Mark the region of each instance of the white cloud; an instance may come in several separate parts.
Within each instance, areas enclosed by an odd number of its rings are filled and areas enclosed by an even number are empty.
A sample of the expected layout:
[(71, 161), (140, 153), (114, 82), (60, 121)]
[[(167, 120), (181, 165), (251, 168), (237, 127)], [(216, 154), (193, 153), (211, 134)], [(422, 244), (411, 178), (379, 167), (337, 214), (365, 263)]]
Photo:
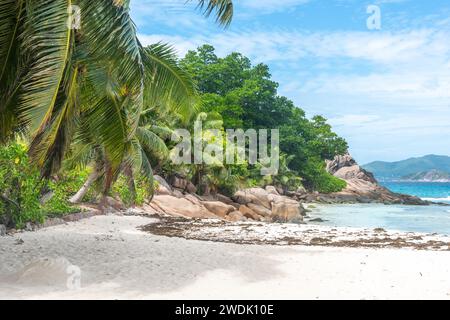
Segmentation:
[[(353, 151), (362, 162), (378, 159), (394, 160), (403, 158), (407, 155), (419, 155), (427, 153), (448, 153), (450, 130), (448, 123), (450, 116), (450, 40), (450, 20), (429, 22), (426, 27), (387, 32), (360, 32), (352, 31), (314, 32), (272, 29), (268, 31), (254, 30), (228, 31), (218, 33), (205, 29), (185, 37), (160, 34), (138, 36), (145, 45), (163, 40), (173, 44), (181, 55), (205, 43), (214, 44), (219, 57), (236, 50), (251, 58), (254, 63), (262, 62), (270, 64), (276, 80), (280, 81), (280, 92), (291, 98), (311, 115), (319, 113), (328, 117), (338, 133), (348, 139)], [(257, 5), (257, 1), (248, 0), (247, 6)], [(275, 1), (268, 1), (261, 5), (273, 6)]]
[(334, 118), (329, 119), (329, 123), (333, 125), (334, 126), (340, 126), (353, 127), (357, 126), (366, 125), (370, 123), (372, 123), (380, 118), (379, 116), (375, 115), (365, 115), (347, 114), (349, 115), (344, 115), (340, 117)]
[(395, 70), (388, 72), (360, 76), (354, 75), (322, 75), (298, 85), (298, 90), (302, 92), (309, 92), (333, 94), (335, 93), (351, 95), (365, 95), (369, 98), (380, 98), (413, 99), (450, 98), (450, 68), (440, 70), (432, 69), (428, 71), (416, 72), (413, 70)]
[(258, 11), (252, 13), (257, 13), (263, 11), (264, 13), (268, 13), (280, 11), (283, 11), (287, 9), (291, 9), (296, 7), (300, 5), (303, 5), (311, 1), (309, 0), (281, 0), (283, 1), (277, 0), (241, 0), (237, 2), (237, 5), (242, 6), (249, 9)]
[[(140, 35), (141, 40), (146, 44), (163, 40), (173, 43), (181, 55), (205, 42), (215, 46), (219, 55), (224, 55), (232, 51), (238, 51), (250, 57), (255, 62), (289, 64), (292, 74), (286, 86), (291, 91), (326, 93), (346, 93), (350, 95), (363, 94), (370, 96), (379, 96), (405, 98), (429, 98), (450, 97), (450, 42), (446, 40), (450, 37), (450, 32), (446, 29), (440, 30), (424, 29), (396, 33), (386, 32), (375, 33), (367, 32), (316, 32), (312, 33), (298, 32), (229, 32), (217, 34), (212, 36), (202, 35), (186, 38), (175, 36), (153, 35)], [(303, 64), (312, 59), (321, 67), (312, 74), (308, 74), (306, 79), (298, 79), (296, 72), (304, 71)], [(340, 74), (338, 68), (345, 65), (341, 60), (338, 65), (330, 63), (330, 59), (346, 59), (352, 62), (352, 70)], [(365, 63), (360, 69), (356, 68), (357, 63)], [(319, 63), (327, 60), (326, 64)]]
[(142, 44), (142, 45), (146, 46), (160, 42), (164, 42), (169, 44), (173, 46), (177, 52), (180, 57), (184, 56), (188, 50), (194, 49), (203, 44), (207, 42), (206, 38), (199, 37), (194, 39), (185, 38), (180, 36), (162, 35), (159, 34), (151, 35), (138, 34), (138, 37)]

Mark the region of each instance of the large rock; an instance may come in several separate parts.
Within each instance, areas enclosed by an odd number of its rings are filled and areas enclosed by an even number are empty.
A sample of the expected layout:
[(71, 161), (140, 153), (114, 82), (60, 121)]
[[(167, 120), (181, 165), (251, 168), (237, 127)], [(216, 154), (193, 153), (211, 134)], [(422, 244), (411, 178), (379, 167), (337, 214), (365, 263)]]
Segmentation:
[(271, 198), (272, 202), (272, 221), (280, 222), (299, 223), (303, 221), (303, 215), (305, 211), (302, 205), (298, 202), (289, 198), (281, 196), (277, 196), (273, 195)]
[(244, 205), (242, 205), (239, 210), (243, 216), (249, 219), (257, 221), (262, 221), (263, 219), (263, 217), (259, 215), (251, 209), (248, 207)]
[(247, 189), (239, 191), (235, 194), (234, 199), (237, 202), (241, 204), (253, 203), (256, 204), (261, 205), (271, 210), (271, 206), (269, 200), (268, 202), (268, 197), (269, 193), (265, 190), (261, 188), (249, 188), (251, 189)]
[(154, 175), (154, 179), (157, 183), (158, 181), (159, 186), (163, 187), (171, 191), (172, 189), (168, 182), (162, 177), (158, 175)]
[(221, 194), (217, 194), (217, 196), (216, 194), (217, 200), (230, 205), (234, 205), (232, 204), (234, 203), (232, 199), (226, 196)]
[(404, 204), (419, 205), (426, 205), (430, 203), (412, 196), (394, 193), (387, 189), (379, 185), (373, 174), (360, 167), (351, 155), (347, 154), (342, 156), (337, 156), (331, 161), (327, 161), (326, 165), (328, 172), (341, 179), (345, 180), (347, 184), (346, 188), (340, 192), (329, 194), (324, 194), (306, 199), (327, 203), (354, 203), (352, 202), (367, 203)]
[(189, 193), (192, 194), (198, 193), (197, 192), (197, 188), (192, 182), (188, 182), (185, 190)]
[(189, 200), (185, 198), (178, 198), (173, 196), (161, 195), (155, 195), (152, 202), (152, 207), (160, 211), (169, 215), (184, 217), (189, 218), (219, 218), (218, 216), (211, 212), (204, 206), (200, 203), (194, 203)]
[(231, 222), (236, 222), (243, 221), (247, 220), (244, 216), (240, 211), (233, 211), (226, 216), (226, 220), (230, 221)]
[(350, 180), (354, 179), (367, 181), (373, 184), (378, 185), (378, 183), (373, 174), (365, 170), (358, 165), (351, 155), (348, 154), (344, 155), (337, 156), (331, 161), (327, 161), (326, 164), (327, 171), (335, 176), (344, 180)]
[(155, 191), (156, 194), (161, 195), (172, 195), (172, 189), (165, 179), (158, 175), (155, 175), (154, 178), (158, 185)]
[(206, 201), (202, 203), (209, 211), (223, 218), (228, 214), (234, 211), (235, 211), (235, 207), (231, 206), (219, 201)]
[(236, 192), (232, 199), (239, 204), (244, 205), (245, 205), (252, 202), (254, 203), (258, 202), (258, 200), (255, 196), (245, 192), (243, 189), (242, 191), (240, 191)]
[[(260, 203), (259, 204), (269, 209), (271, 209), (271, 205), (269, 199), (268, 200), (269, 193), (265, 190), (261, 188), (250, 188), (252, 189), (247, 189), (247, 193), (248, 192), (253, 195), (258, 199)], [(257, 204), (259, 203), (254, 203)]]
[(186, 190), (187, 187), (189, 183), (189, 181), (184, 178), (177, 176), (172, 176), (170, 180), (172, 187), (177, 188), (182, 190)]
[(196, 205), (202, 205), (202, 200), (199, 198), (200, 197), (194, 194), (188, 194), (184, 196), (185, 199)]
[(272, 211), (260, 205), (250, 203), (246, 205), (249, 208), (259, 215), (267, 218), (272, 216)]
[(297, 201), (288, 197), (279, 195), (276, 189), (272, 187), (267, 187), (266, 190), (259, 188), (253, 188), (239, 191), (235, 194), (234, 199), (242, 204), (240, 208), (241, 213), (243, 213), (245, 217), (255, 220), (259, 217), (267, 221), (286, 222), (298, 223), (302, 221), (305, 211), (301, 204)]
[(184, 192), (180, 189), (174, 188), (172, 194), (174, 196), (178, 198), (183, 198), (186, 196), (182, 193)]
[(155, 215), (159, 213), (154, 206), (151, 205), (151, 203), (147, 204), (145, 202), (139, 209), (137, 208), (130, 208), (127, 210), (127, 214), (136, 214)]
[(113, 198), (114, 197), (106, 197), (104, 200), (104, 204), (103, 204), (107, 209), (108, 207), (108, 211), (121, 211), (126, 209), (126, 207), (121, 200)]
[(358, 164), (350, 154), (346, 154), (344, 155), (340, 155), (336, 156), (333, 160), (326, 160), (326, 169), (329, 173), (334, 174), (339, 170), (344, 167), (350, 167)]
[(265, 190), (266, 190), (267, 193), (275, 195), (280, 195), (280, 194), (274, 186), (266, 186)]

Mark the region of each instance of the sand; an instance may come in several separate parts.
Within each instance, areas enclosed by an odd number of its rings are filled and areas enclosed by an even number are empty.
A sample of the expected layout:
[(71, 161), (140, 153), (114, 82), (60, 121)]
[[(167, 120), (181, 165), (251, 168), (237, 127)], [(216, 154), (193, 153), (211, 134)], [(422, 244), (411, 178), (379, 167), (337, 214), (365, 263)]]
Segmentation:
[(450, 299), (450, 252), (429, 250), (419, 251), (411, 248), (397, 249), (329, 247), (292, 245), (240, 244), (194, 240), (156, 235), (142, 231), (138, 227), (157, 222), (155, 218), (136, 216), (97, 216), (80, 221), (0, 238), (0, 299)]

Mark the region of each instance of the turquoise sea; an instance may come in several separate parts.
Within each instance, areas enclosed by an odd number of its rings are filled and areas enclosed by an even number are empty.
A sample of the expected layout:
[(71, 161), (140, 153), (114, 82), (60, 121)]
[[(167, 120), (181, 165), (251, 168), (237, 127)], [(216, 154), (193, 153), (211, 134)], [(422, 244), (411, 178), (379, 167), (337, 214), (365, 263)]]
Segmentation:
[(450, 203), (450, 183), (422, 183), (414, 182), (416, 183), (408, 182), (383, 182), (382, 185), (395, 192), (417, 196), (423, 199), (431, 201), (444, 202)]
[[(450, 235), (450, 206), (438, 206), (440, 205), (422, 206), (386, 205), (374, 204), (355, 204), (351, 205), (321, 205), (312, 210), (310, 214), (311, 218), (320, 218), (327, 221), (316, 224), (340, 227), (377, 228), (410, 232), (437, 233), (446, 235)], [(393, 191), (417, 196), (423, 199), (432, 201), (450, 203), (450, 183), (404, 183), (397, 182), (393, 183), (382, 183), (387, 187)]]

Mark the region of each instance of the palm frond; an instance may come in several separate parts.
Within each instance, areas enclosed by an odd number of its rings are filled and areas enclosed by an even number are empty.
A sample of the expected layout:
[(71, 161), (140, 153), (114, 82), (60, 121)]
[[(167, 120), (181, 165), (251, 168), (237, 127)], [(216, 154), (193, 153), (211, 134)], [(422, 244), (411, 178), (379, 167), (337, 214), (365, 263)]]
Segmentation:
[[(21, 17), (24, 12), (24, 0), (2, 0), (0, 3), (0, 21), (2, 22), (0, 25), (0, 89), (10, 81), (14, 75), (14, 72), (9, 72), (12, 68), (11, 64), (17, 52), (17, 43), (18, 45), (17, 37), (19, 33), (19, 27), (21, 23)], [(1, 111), (1, 104), (0, 109)]]
[(152, 125), (147, 128), (159, 136), (160, 138), (165, 139), (171, 139), (171, 138), (175, 132), (174, 131), (174, 130), (166, 126), (154, 125)]
[(187, 119), (195, 111), (197, 91), (194, 81), (188, 72), (179, 66), (176, 54), (172, 47), (166, 44), (158, 43), (141, 50), (146, 71), (145, 82), (145, 93), (144, 97), (145, 105), (150, 106), (156, 105), (162, 107), (167, 106), (170, 110), (178, 112)]
[(47, 124), (35, 135), (31, 142), (29, 153), (34, 162), (38, 164), (44, 177), (48, 177), (59, 170), (65, 154), (68, 149), (79, 120), (79, 111), (77, 95), (78, 91), (79, 74), (77, 65), (68, 64), (65, 73), (65, 77), (59, 91), (51, 117)]
[[(141, 54), (141, 46), (136, 35), (136, 28), (130, 16), (128, 1), (106, 0), (102, 1), (80, 0), (79, 4), (82, 15), (81, 19), (83, 32), (82, 37), (86, 53), (82, 62), (87, 65), (89, 76), (97, 88), (99, 93), (104, 94), (105, 90), (111, 91), (115, 94), (128, 99), (130, 103), (127, 107), (129, 131), (129, 139), (138, 125), (139, 117), (143, 107), (144, 69)], [(108, 70), (107, 78), (93, 78), (106, 73), (95, 73), (95, 67)], [(113, 77), (116, 86), (111, 90), (110, 81)]]
[(198, 6), (208, 18), (211, 14), (215, 14), (216, 18), (216, 22), (226, 27), (231, 23), (233, 17), (234, 11), (233, 0), (198, 0)]
[(94, 136), (98, 143), (102, 145), (105, 151), (107, 157), (111, 164), (113, 171), (118, 169), (126, 153), (129, 134), (129, 127), (127, 121), (127, 113), (125, 107), (129, 101), (118, 101), (108, 97), (102, 97), (91, 107), (84, 113), (84, 123), (87, 127), (90, 135)]
[(69, 58), (72, 30), (66, 25), (69, 17), (67, 8), (71, 5), (71, 0), (45, 0), (41, 1), (26, 1), (25, 21), (22, 34), (20, 36), (22, 54), (30, 58), (27, 74), (19, 89), (19, 112), (23, 113), (25, 121), (30, 124), (30, 133), (35, 134), (45, 126), (50, 119), (56, 102), (59, 89), (63, 80), (65, 67)]
[(78, 140), (71, 145), (71, 149), (66, 158), (63, 164), (64, 168), (68, 170), (72, 170), (75, 168), (84, 168), (96, 160), (97, 154), (99, 151), (99, 147), (91, 144), (87, 144), (83, 142)]
[(142, 147), (145, 151), (158, 158), (162, 160), (166, 159), (168, 157), (169, 151), (166, 145), (162, 139), (158, 135), (151, 131), (141, 127), (136, 130), (136, 135)]

